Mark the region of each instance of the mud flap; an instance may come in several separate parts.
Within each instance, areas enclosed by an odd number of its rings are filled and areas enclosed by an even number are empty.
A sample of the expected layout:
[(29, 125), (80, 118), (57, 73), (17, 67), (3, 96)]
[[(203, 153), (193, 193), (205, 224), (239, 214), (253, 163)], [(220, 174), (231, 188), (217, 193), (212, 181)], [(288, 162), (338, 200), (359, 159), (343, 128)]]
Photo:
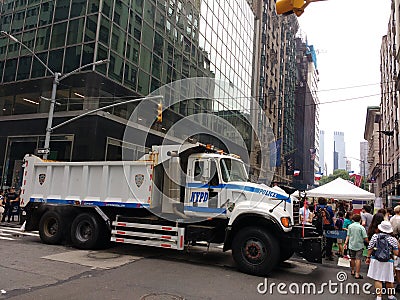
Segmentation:
[(294, 227), (292, 231), (292, 244), (294, 248), (296, 253), (310, 262), (317, 263), (322, 263), (322, 247), (321, 243), (323, 238), (316, 232), (314, 227), (306, 227), (304, 231), (304, 238), (302, 231), (301, 225), (300, 227)]
[(315, 263), (322, 263), (322, 255), (321, 242), (321, 238), (313, 238), (309, 239), (304, 239), (300, 241), (298, 249), (296, 249), (296, 251), (299, 255), (307, 260), (307, 261)]

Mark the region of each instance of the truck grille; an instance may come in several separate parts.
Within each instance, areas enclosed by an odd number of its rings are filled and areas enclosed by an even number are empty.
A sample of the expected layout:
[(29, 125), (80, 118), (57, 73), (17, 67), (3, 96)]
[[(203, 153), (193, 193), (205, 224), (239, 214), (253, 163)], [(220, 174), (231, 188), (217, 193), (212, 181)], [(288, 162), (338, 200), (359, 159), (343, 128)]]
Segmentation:
[(294, 225), (296, 225), (300, 224), (300, 218), (299, 214), (300, 206), (300, 202), (298, 201), (293, 201), (293, 219)]

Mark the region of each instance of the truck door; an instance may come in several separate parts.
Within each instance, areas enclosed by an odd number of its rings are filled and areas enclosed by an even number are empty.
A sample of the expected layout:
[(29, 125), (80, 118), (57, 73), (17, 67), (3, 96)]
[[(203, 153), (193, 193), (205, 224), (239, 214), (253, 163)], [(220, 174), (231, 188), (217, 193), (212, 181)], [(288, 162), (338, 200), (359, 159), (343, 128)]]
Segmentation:
[(207, 217), (215, 217), (225, 213), (225, 209), (219, 208), (219, 204), (224, 196), (223, 197), (224, 190), (221, 184), (218, 166), (218, 161), (211, 159), (197, 159), (193, 161), (192, 169), (194, 174), (188, 176), (187, 194), (185, 201), (185, 214), (192, 216)]

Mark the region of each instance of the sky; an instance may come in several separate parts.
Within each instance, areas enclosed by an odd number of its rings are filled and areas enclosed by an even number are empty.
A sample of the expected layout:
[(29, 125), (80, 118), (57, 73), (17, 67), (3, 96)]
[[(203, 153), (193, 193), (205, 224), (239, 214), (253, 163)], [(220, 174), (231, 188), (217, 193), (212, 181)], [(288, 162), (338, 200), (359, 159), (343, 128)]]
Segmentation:
[[(367, 106), (380, 106), (380, 52), (382, 37), (387, 34), (391, 3), (390, 0), (330, 0), (309, 4), (302, 16), (298, 18), (303, 36), (307, 38), (308, 44), (313, 45), (317, 51), (317, 64), (319, 73), (318, 94), (320, 105), (320, 130), (325, 130), (325, 160), (328, 170), (328, 174), (332, 173), (333, 165), (333, 135), (334, 131), (344, 132), (346, 151), (348, 157), (360, 158), (360, 142), (364, 140), (364, 134)], [(350, 158), (353, 171), (359, 172), (359, 161)], [(352, 99), (347, 101), (339, 101), (337, 100)]]

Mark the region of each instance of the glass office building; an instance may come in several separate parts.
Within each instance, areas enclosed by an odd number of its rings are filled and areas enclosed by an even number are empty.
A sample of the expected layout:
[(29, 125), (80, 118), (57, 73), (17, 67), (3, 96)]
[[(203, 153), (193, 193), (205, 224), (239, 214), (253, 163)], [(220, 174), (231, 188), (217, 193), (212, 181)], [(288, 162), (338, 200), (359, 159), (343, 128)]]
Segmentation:
[[(241, 117), (250, 113), (250, 98), (252, 94), (254, 26), (255, 17), (250, 4), (245, 0), (87, 0), (15, 0), (0, 1), (0, 30), (5, 31), (24, 43), (38, 57), (33, 57), (29, 51), (18, 43), (4, 36), (0, 38), (0, 154), (0, 176), (2, 173), (2, 185), (18, 184), (20, 171), (19, 166), (23, 155), (43, 146), (50, 97), (53, 77), (49, 71), (40, 63), (39, 59), (53, 71), (65, 74), (87, 64), (107, 58), (110, 63), (87, 68), (62, 80), (58, 86), (56, 98), (57, 103), (54, 125), (89, 110), (102, 107), (127, 98), (145, 96), (167, 83), (186, 78), (197, 77), (209, 77), (225, 81), (238, 88), (243, 97), (214, 99), (211, 104), (195, 100), (175, 106), (165, 115), (165, 123), (172, 123), (177, 119), (196, 112), (213, 112), (220, 116), (227, 115), (230, 122), (239, 128), (243, 128)], [(51, 135), (51, 158), (62, 160), (92, 160), (119, 159), (121, 146), (136, 149), (136, 145), (124, 145), (122, 137), (125, 124), (136, 104), (124, 104), (79, 120), (57, 130)], [(162, 138), (162, 133), (155, 132), (150, 143), (158, 143)], [(137, 147), (138, 155), (142, 151)]]

